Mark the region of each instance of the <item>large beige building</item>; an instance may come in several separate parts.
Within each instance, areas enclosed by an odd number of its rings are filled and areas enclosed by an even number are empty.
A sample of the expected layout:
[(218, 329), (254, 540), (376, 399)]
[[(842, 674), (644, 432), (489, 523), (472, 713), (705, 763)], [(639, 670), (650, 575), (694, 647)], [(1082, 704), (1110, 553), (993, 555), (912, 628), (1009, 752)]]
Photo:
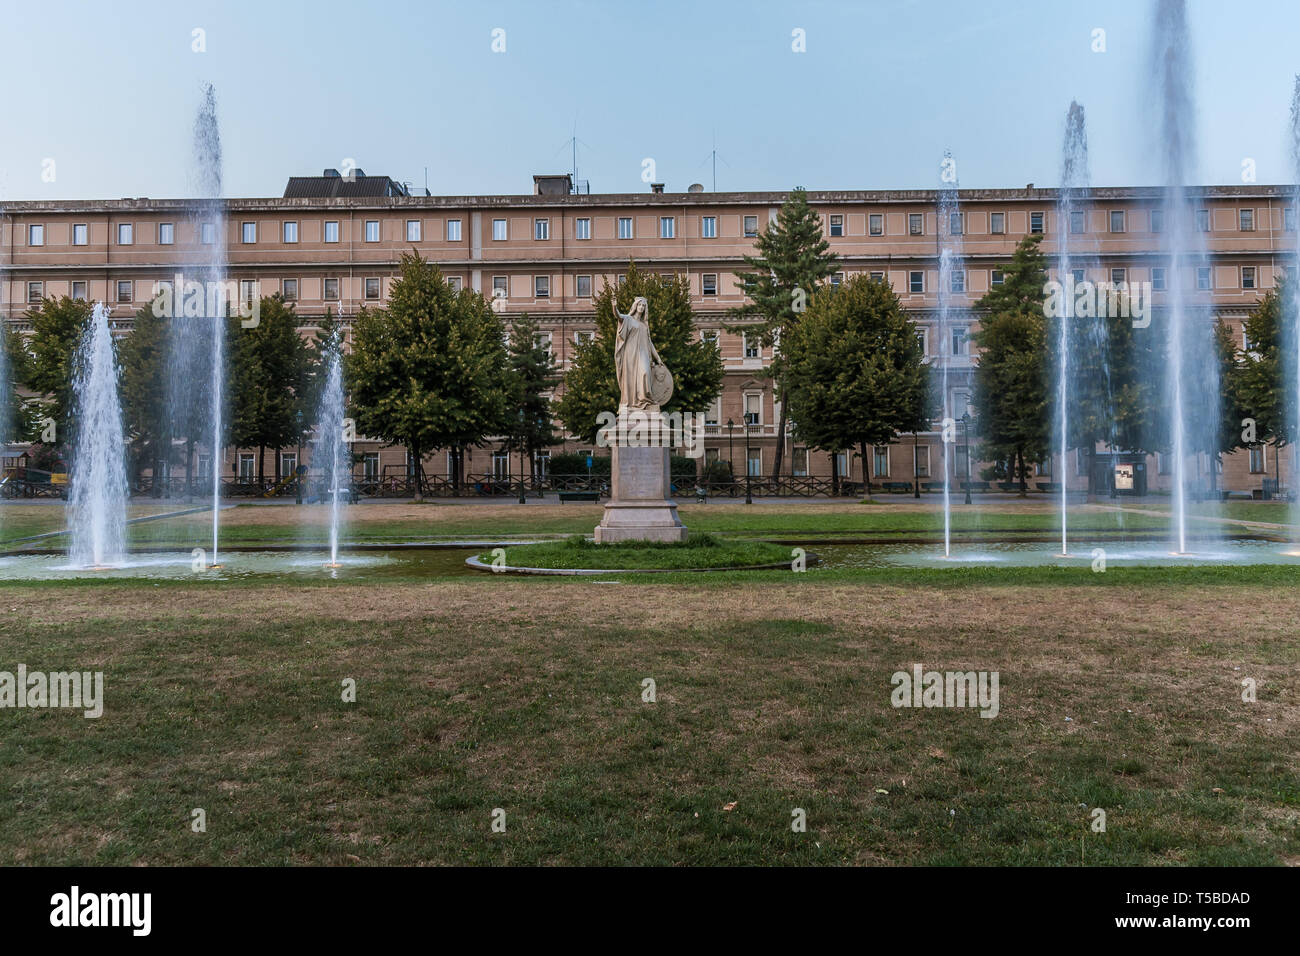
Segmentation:
[[(568, 364), (574, 343), (593, 331), (593, 295), (637, 262), (638, 268), (686, 278), (702, 335), (717, 340), (727, 373), (722, 396), (707, 413), (706, 456), (733, 460), (736, 474), (767, 475), (778, 442), (784, 443), (785, 473), (828, 476), (830, 458), (776, 432), (779, 413), (766, 372), (772, 352), (752, 337), (725, 330), (726, 310), (745, 302), (734, 277), (759, 232), (777, 213), (783, 193), (650, 190), (640, 194), (575, 194), (567, 177), (536, 177), (532, 194), (501, 196), (416, 196), (387, 177), (358, 175), (353, 182), (327, 169), (325, 177), (293, 177), (283, 198), (227, 200), (223, 235), (194, 217), (194, 203), (182, 200), (23, 201), (0, 206), (0, 311), (21, 330), (28, 307), (46, 296), (77, 296), (109, 303), (120, 330), (151, 297), (156, 284), (201, 259), (204, 244), (225, 242), (230, 277), (294, 301), (307, 333), (328, 310), (347, 319), (363, 306), (384, 305), (401, 255), (413, 248), (437, 263), (453, 283), (504, 299), (504, 315), (527, 313), (538, 321), (561, 368)], [(1268, 186), (1207, 187), (1193, 192), (1196, 215), (1209, 255), (1203, 272), (1166, 276), (1159, 253), (1160, 192), (1151, 188), (1095, 188), (1071, 224), (1059, 221), (1056, 190), (1031, 186), (1020, 189), (960, 191), (961, 265), (949, 288), (956, 315), (941, 349), (937, 329), (939, 234), (935, 191), (814, 191), (809, 194), (845, 276), (866, 273), (887, 278), (916, 322), (930, 361), (950, 361), (949, 406), (957, 417), (969, 401), (972, 357), (967, 335), (978, 319), (968, 310), (993, 285), (1022, 236), (1042, 232), (1044, 253), (1054, 255), (1065, 230), (1089, 252), (1088, 279), (1153, 283), (1157, 311), (1171, 282), (1210, 292), (1215, 310), (1241, 338), (1241, 319), (1295, 261), (1296, 225), (1288, 189)], [(940, 481), (943, 455), (937, 430), (873, 449), (865, 463), (853, 449), (842, 454), (841, 472), (854, 481)], [(1276, 473), (1288, 484), (1292, 455), (1264, 446), (1229, 456), (1221, 482), (1226, 488), (1251, 490)], [(367, 477), (397, 476), (407, 469), (405, 450), (360, 442)], [(473, 475), (518, 475), (521, 463), (489, 444), (471, 453), (466, 469)], [(252, 451), (231, 449), (223, 467), (247, 475), (254, 467)], [(1167, 461), (1150, 460), (1149, 486), (1168, 487)], [(1084, 483), (1081, 455), (1064, 467), (1071, 487)], [(426, 474), (446, 476), (446, 455), (426, 459)], [(965, 474), (961, 448), (952, 456), (955, 478)], [(1051, 481), (1060, 464), (1041, 465), (1042, 480)]]

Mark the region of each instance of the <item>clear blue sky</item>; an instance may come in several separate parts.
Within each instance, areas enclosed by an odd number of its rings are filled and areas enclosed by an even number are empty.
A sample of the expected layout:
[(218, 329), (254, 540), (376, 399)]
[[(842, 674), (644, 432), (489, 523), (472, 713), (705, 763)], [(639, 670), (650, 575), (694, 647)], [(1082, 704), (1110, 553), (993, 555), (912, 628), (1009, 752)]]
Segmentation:
[[(275, 196), (290, 174), (316, 174), (351, 157), (364, 170), (422, 184), (426, 175), (435, 195), (530, 192), (532, 173), (568, 171), (574, 126), (580, 139), (579, 173), (598, 192), (643, 191), (641, 160), (651, 156), (671, 192), (711, 180), (708, 158), (716, 134), (719, 189), (933, 187), (942, 150), (954, 151), (963, 188), (1057, 184), (1064, 114), (1073, 96), (1087, 108), (1094, 185), (1155, 182), (1152, 115), (1146, 91), (1151, 5), (1143, 0), (972, 2), (965, 0), (797, 0), (549, 0), (419, 3), (152, 0), (84, 3), (2, 0), (0, 8), (5, 54), (0, 85), (0, 199), (189, 196), (191, 128), (203, 81), (217, 88), (228, 196)], [(1291, 0), (1192, 0), (1202, 182), (1239, 183), (1242, 158), (1255, 158), (1261, 184), (1290, 181), (1284, 136), (1295, 73), (1300, 72), (1300, 5)], [(191, 52), (191, 30), (206, 30), (206, 53)], [(1092, 30), (1106, 30), (1106, 53), (1092, 53)], [(807, 53), (791, 52), (793, 29), (805, 30)], [(506, 53), (492, 53), (492, 30), (505, 29)], [(55, 182), (41, 181), (42, 161), (55, 160)]]

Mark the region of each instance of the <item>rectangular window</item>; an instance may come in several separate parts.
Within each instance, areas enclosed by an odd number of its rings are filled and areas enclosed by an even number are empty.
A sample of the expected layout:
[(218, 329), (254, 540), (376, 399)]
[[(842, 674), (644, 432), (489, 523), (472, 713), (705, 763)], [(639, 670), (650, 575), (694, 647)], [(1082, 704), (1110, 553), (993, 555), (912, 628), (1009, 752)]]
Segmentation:
[(461, 291), (463, 284), (463, 280), (461, 276), (447, 276), (447, 283), (450, 290), (455, 293), (459, 293)]
[(630, 217), (619, 217), (617, 223), (617, 236), (619, 240), (632, 239), (634, 235), (633, 224), (633, 219)]
[[(43, 296), (43, 283), (38, 281), (27, 282), (27, 303), (40, 303)], [(128, 297), (127, 301), (130, 301)]]
[(1126, 270), (1122, 268), (1112, 268), (1110, 271), (1110, 281), (1113, 286), (1117, 286), (1126, 282)]
[(1244, 208), (1239, 210), (1239, 227), (1240, 231), (1255, 231), (1254, 210), (1250, 208)]
[(216, 243), (217, 239), (217, 232), (215, 223), (206, 222), (200, 224), (199, 232), (200, 234), (200, 242), (205, 245), (211, 245)]
[(955, 356), (959, 356), (968, 354), (968, 337), (966, 327), (960, 326), (954, 326), (951, 330), (951, 354)]
[(590, 298), (592, 295), (592, 277), (589, 275), (580, 275), (576, 277), (576, 296), (580, 298)]
[(1166, 291), (1166, 271), (1165, 267), (1153, 267), (1151, 270), (1152, 291)]
[(87, 281), (73, 281), (71, 284), (73, 300), (87, 301), (88, 293)]
[(797, 477), (803, 477), (808, 475), (808, 449), (802, 446), (798, 446), (793, 449), (792, 474)]
[(255, 222), (243, 222), (241, 226), (241, 242), (245, 244), (252, 244), (257, 242), (257, 227)]
[(1086, 216), (1084, 212), (1079, 210), (1071, 210), (1069, 218), (1069, 226), (1071, 234), (1084, 234), (1086, 231)]
[(1241, 288), (1248, 290), (1256, 288), (1256, 267), (1242, 267), (1241, 272)]
[(29, 225), (28, 232), (28, 246), (44, 246), (44, 226), (39, 224)]
[(675, 235), (675, 217), (660, 217), (660, 229), (659, 231), (661, 239), (673, 239)]
[(1080, 268), (1081, 269), (1072, 269), (1071, 272), (1073, 279), (1077, 286), (1085, 281), (1085, 270)]
[(574, 340), (576, 345), (582, 345), (592, 343), (595, 338), (595, 332), (587, 330), (579, 330), (574, 332)]
[(745, 358), (750, 359), (761, 358), (761, 347), (759, 339), (746, 333), (743, 336), (743, 354)]
[(323, 282), (323, 298), (326, 300), (339, 300), (339, 278), (325, 278)]
[(1150, 233), (1163, 233), (1165, 225), (1165, 214), (1163, 209), (1152, 209), (1150, 212)]
[(492, 223), (492, 237), (493, 241), (505, 241), (508, 237), (508, 225), (506, 219), (502, 218), (500, 219), (494, 219)]
[(117, 237), (119, 245), (133, 245), (133, 224), (129, 223), (119, 223), (117, 229)]
[(873, 447), (873, 472), (876, 477), (885, 478), (889, 476), (889, 450), (888, 446), (877, 445)]
[(909, 271), (908, 290), (910, 294), (922, 294), (924, 291), (924, 275), (923, 271)]
[(1265, 450), (1265, 446), (1260, 444), (1249, 446), (1249, 469), (1251, 474), (1261, 474), (1266, 471)]
[(747, 464), (747, 475), (750, 477), (762, 477), (762, 454), (761, 449), (750, 449), (748, 453)]
[(535, 276), (534, 282), (536, 298), (544, 298), (549, 297), (549, 276)]
[(758, 217), (755, 215), (747, 215), (743, 217), (743, 236), (750, 238), (757, 237), (758, 233)]
[(909, 214), (908, 218), (909, 228), (909, 235), (916, 236), (923, 235), (923, 214)]
[(1001, 270), (992, 270), (991, 273), (990, 282), (991, 286), (1001, 286), (1004, 282), (1004, 272)]
[(299, 240), (299, 223), (296, 221), (285, 221), (282, 225), (282, 241), (287, 244), (296, 244)]
[(702, 294), (706, 296), (717, 296), (717, 274), (702, 274)]
[(295, 472), (298, 464), (296, 452), (281, 452), (281, 463), (280, 476), (285, 477), (292, 476)]
[(914, 448), (914, 473), (917, 478), (928, 478), (930, 475), (930, 447), (917, 445)]
[(716, 348), (720, 348), (720, 330), (712, 329), (701, 330), (701, 341), (710, 343)]
[(378, 220), (366, 220), (364, 228), (364, 241), (369, 243), (380, 242), (380, 224)]
[(417, 219), (410, 219), (406, 221), (406, 242), (411, 243), (421, 242), (422, 238), (422, 222)]
[(460, 219), (449, 219), (446, 224), (446, 241), (451, 242), (457, 242), (461, 241), (462, 232)]
[(1042, 212), (1031, 212), (1030, 217), (1030, 234), (1044, 234), (1044, 218), (1045, 214)]
[(710, 402), (705, 411), (705, 417), (704, 421), (705, 425), (716, 426), (720, 424), (721, 410), (721, 398), (719, 397)]
[(364, 294), (366, 299), (371, 300), (376, 300), (380, 298), (380, 278), (366, 278), (364, 281)]
[(877, 213), (869, 214), (868, 221), (869, 236), (882, 236), (884, 233), (883, 218), (883, 214)]
[(831, 237), (842, 237), (844, 234), (843, 215), (831, 215), (829, 218), (829, 232)]
[(963, 235), (963, 214), (959, 212), (951, 212), (949, 215), (949, 235)]
[(744, 424), (749, 426), (760, 425), (762, 420), (761, 415), (761, 407), (762, 397), (761, 393), (746, 393), (744, 396)]
[(1198, 290), (1204, 291), (1212, 289), (1212, 279), (1210, 267), (1197, 267), (1196, 274), (1196, 285)]
[(885, 273), (881, 271), (873, 271), (869, 273), (869, 280), (875, 282), (881, 282), (885, 281)]
[(1109, 214), (1109, 231), (1112, 233), (1121, 233), (1125, 232), (1125, 212), (1122, 210), (1112, 210)]
[(241, 482), (246, 483), (252, 482), (255, 478), (255, 456), (251, 453), (240, 453), (239, 460), (239, 478)]
[(158, 229), (158, 243), (161, 245), (170, 245), (174, 244), (175, 236), (175, 227), (173, 223), (168, 222), (164, 223), (160, 223)]
[(701, 234), (702, 238), (717, 238), (717, 218), (713, 216), (702, 217)]
[(88, 226), (85, 224), (74, 224), (72, 228), (72, 241), (74, 246), (83, 246), (88, 244)]
[(965, 293), (965, 272), (961, 270), (954, 270), (950, 276), (950, 292), (955, 293)]
[(575, 237), (579, 240), (590, 240), (591, 236), (591, 222), (590, 218), (579, 218), (575, 220)]
[(1293, 205), (1283, 209), (1284, 230), (1290, 232), (1295, 232), (1297, 229), (1297, 218), (1296, 209)]
[(293, 302), (298, 300), (298, 279), (284, 279), (282, 282), (282, 298), (287, 302)]
[(501, 275), (492, 277), (492, 292), (493, 298), (504, 298), (508, 297), (508, 277)]
[(118, 303), (131, 303), (133, 300), (133, 284), (131, 280), (119, 280), (116, 284), (117, 295), (116, 298)]
[(1196, 228), (1199, 232), (1210, 232), (1210, 217), (1208, 209), (1197, 209), (1195, 215)]
[(995, 212), (990, 214), (990, 230), (991, 234), (1000, 235), (1005, 235), (1005, 214), (1000, 212)]
[(366, 481), (376, 481), (380, 476), (379, 454), (375, 452), (366, 452), (363, 457), (363, 475)]
[(534, 240), (549, 240), (549, 219), (540, 218), (534, 220)]
[(338, 243), (340, 240), (340, 226), (339, 221), (333, 220), (329, 220), (324, 222), (324, 243)]
[(258, 284), (256, 280), (240, 280), (240, 300), (242, 303), (251, 304), (255, 299), (258, 293)]

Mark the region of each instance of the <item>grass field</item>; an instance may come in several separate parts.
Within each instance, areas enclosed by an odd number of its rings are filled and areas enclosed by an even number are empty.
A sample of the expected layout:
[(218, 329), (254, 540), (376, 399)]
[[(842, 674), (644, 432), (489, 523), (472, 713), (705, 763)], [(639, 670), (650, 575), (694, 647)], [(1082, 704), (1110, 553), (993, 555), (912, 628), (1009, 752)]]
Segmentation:
[[(1088, 570), (1084, 568), (770, 572), (600, 580), (519, 579), (492, 575), (383, 583), (248, 581), (110, 581), (0, 584), (0, 670), (103, 670), (106, 708), (97, 721), (66, 710), (0, 710), (0, 864), (619, 864), (1300, 864), (1300, 639), (1300, 568), (1201, 568)], [(354, 532), (413, 537), (589, 530), (598, 509), (571, 506), (392, 505), (355, 507)], [(934, 512), (893, 505), (709, 505), (681, 509), (688, 526), (719, 531), (933, 530)], [(971, 709), (894, 709), (890, 675), (916, 664), (928, 669), (998, 671), (1002, 702), (994, 720)], [(230, 533), (268, 541), (293, 525), (278, 506), (227, 511)], [(970, 517), (982, 527), (1051, 526), (1050, 512), (1011, 508)], [(207, 833), (190, 831), (192, 809), (206, 811)], [(1094, 808), (1106, 810), (1106, 833), (1089, 830)], [(1242, 702), (1242, 678), (1257, 682), (1257, 702)], [(791, 831), (793, 810), (806, 811), (807, 833)], [(356, 680), (356, 703), (342, 701), (342, 681)], [(494, 809), (505, 810), (506, 832), (491, 831)], [(643, 701), (645, 679), (654, 680), (656, 701)]]

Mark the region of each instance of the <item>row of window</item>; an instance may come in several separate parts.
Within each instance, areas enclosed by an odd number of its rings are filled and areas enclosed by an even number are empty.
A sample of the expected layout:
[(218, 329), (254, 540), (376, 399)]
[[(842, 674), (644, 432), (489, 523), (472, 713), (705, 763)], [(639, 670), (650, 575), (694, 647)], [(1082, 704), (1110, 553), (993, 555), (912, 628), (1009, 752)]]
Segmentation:
[[(1123, 233), (1128, 231), (1130, 213), (1125, 210), (1109, 210), (1108, 215), (1108, 232)], [(1237, 223), (1239, 231), (1252, 232), (1256, 229), (1257, 216), (1255, 208), (1238, 208)], [(621, 240), (635, 239), (635, 219), (628, 216), (616, 218), (616, 237)], [(280, 223), (281, 243), (294, 244), (299, 242), (299, 221), (287, 220)], [(1087, 212), (1073, 209), (1069, 214), (1069, 233), (1084, 235), (1087, 231)], [(405, 223), (405, 242), (423, 242), (423, 219), (407, 219)], [(677, 235), (676, 216), (659, 216), (659, 239), (674, 239)], [(1007, 231), (1007, 213), (993, 211), (989, 215), (990, 235), (1005, 235)], [(241, 221), (240, 240), (242, 244), (257, 244), (259, 222)], [(157, 244), (170, 245), (175, 243), (175, 223), (165, 222), (157, 224)], [(463, 233), (461, 219), (447, 219), (444, 225), (446, 242), (461, 242)], [(381, 239), (381, 220), (364, 220), (363, 237), (365, 242), (376, 243)], [(495, 217), (492, 221), (491, 235), (493, 242), (509, 239), (509, 220)], [(1147, 212), (1150, 233), (1162, 233), (1165, 229), (1165, 210), (1152, 209)], [(868, 235), (885, 236), (885, 213), (870, 213), (868, 217)], [(325, 220), (322, 240), (328, 244), (340, 242), (340, 220)], [(28, 224), (28, 246), (36, 247), (45, 245), (45, 224)], [(533, 218), (533, 240), (550, 240), (550, 218)], [(134, 245), (134, 223), (117, 223), (117, 245)], [(574, 219), (576, 240), (592, 239), (592, 221), (589, 216)], [(925, 235), (925, 215), (911, 212), (908, 216), (908, 235), (915, 236)], [(719, 235), (717, 216), (704, 216), (701, 220), (701, 238), (715, 238)], [(845, 236), (845, 215), (832, 214), (827, 217), (829, 236)], [(965, 234), (965, 212), (950, 212), (948, 227), (950, 235)], [(1038, 235), (1045, 232), (1046, 212), (1030, 212), (1029, 233)], [(88, 223), (73, 223), (72, 245), (88, 245)], [(1194, 214), (1196, 228), (1203, 232), (1211, 232), (1210, 209), (1200, 208)], [(200, 223), (200, 242), (211, 245), (218, 240), (215, 223)], [(743, 235), (749, 239), (758, 235), (758, 215), (745, 215), (743, 219)], [(1284, 229), (1296, 231), (1296, 209), (1289, 206), (1284, 208)]]

